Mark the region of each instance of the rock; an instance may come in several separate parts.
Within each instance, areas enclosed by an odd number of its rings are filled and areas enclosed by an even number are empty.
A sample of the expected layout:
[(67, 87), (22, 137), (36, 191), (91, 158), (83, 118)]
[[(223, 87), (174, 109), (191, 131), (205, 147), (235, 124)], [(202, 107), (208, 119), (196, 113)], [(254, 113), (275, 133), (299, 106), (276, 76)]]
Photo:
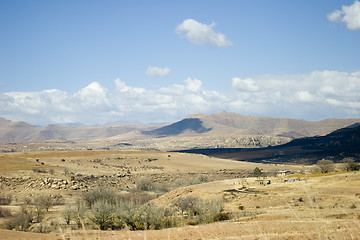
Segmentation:
[(77, 185), (74, 185), (69, 188), (72, 190), (77, 190), (81, 188)]

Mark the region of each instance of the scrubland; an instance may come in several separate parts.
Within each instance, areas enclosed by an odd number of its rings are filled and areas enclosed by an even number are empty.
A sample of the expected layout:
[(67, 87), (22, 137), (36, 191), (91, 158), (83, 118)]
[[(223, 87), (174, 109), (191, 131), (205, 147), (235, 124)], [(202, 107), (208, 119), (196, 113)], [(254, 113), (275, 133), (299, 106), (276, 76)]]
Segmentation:
[[(360, 171), (342, 171), (341, 165), (336, 166), (337, 171), (329, 173), (314, 172), (314, 166), (260, 164), (220, 159), (199, 155), (181, 153), (150, 151), (54, 151), (50, 152), (21, 152), (0, 154), (0, 239), (360, 239)], [(278, 170), (289, 170), (292, 174), (281, 176), (275, 175)], [(256, 178), (253, 174), (255, 168), (261, 169), (262, 174)]]

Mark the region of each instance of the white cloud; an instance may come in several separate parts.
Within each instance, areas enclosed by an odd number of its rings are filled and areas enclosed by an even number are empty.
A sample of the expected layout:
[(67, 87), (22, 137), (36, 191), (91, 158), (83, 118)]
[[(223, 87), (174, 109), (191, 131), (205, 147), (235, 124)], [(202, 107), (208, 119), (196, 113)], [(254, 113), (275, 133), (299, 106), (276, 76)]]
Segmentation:
[(192, 19), (186, 19), (180, 24), (176, 27), (175, 31), (176, 33), (181, 34), (185, 33), (186, 38), (190, 41), (197, 44), (206, 44), (217, 47), (225, 47), (232, 46), (232, 43), (228, 40), (227, 40), (225, 35), (221, 33), (213, 31), (213, 27), (215, 26), (215, 23), (208, 25), (198, 22)]
[(340, 23), (344, 22), (349, 30), (360, 30), (360, 2), (356, 0), (352, 5), (348, 6), (344, 5), (341, 10), (336, 10), (331, 13), (327, 15), (328, 20), (331, 21)]
[(109, 101), (107, 97), (107, 90), (98, 83), (97, 82), (93, 82), (86, 87), (82, 89), (74, 95), (74, 99), (76, 100), (85, 107), (89, 107), (91, 108), (98, 107), (107, 106), (109, 105)]
[(299, 100), (299, 101), (304, 102), (313, 102), (315, 101), (315, 97), (307, 91), (298, 91), (296, 94)]
[(94, 82), (73, 94), (54, 89), (37, 92), (12, 92), (0, 93), (0, 116), (14, 120), (20, 120), (35, 124), (42, 124), (72, 122), (80, 122), (86, 124), (97, 124), (118, 120), (142, 122), (146, 123), (175, 121), (194, 113), (214, 113), (222, 110), (240, 113), (246, 115), (259, 115), (279, 117), (287, 117), (311, 120), (330, 118), (337, 118), (360, 117), (360, 72), (315, 71), (308, 74), (288, 75), (262, 75), (245, 78), (236, 77), (232, 78), (232, 89), (226, 92), (222, 92), (206, 89), (201, 80), (194, 78), (186, 78), (183, 83), (165, 86), (152, 90), (130, 86), (120, 79), (113, 80), (115, 87), (111, 89), (104, 88), (100, 83)]
[(200, 80), (196, 79), (187, 78), (184, 82), (185, 82), (185, 89), (189, 90), (191, 92), (197, 92), (201, 90), (201, 88), (202, 82)]
[(232, 87), (237, 90), (242, 91), (251, 91), (249, 92), (258, 91), (259, 89), (259, 87), (258, 87), (253, 79), (249, 78), (242, 79), (238, 77), (234, 77), (233, 79), (232, 77)]
[(163, 78), (168, 76), (170, 72), (170, 69), (166, 67), (164, 68), (162, 68), (150, 66), (146, 69), (146, 74), (150, 76), (156, 76), (161, 77)]

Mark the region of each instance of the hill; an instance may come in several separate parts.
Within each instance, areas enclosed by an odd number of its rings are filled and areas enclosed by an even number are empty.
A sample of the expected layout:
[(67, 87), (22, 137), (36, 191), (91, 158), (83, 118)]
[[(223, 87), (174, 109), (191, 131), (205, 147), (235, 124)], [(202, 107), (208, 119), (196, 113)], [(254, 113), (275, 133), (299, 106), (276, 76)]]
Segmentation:
[(323, 158), (329, 158), (335, 161), (341, 160), (345, 157), (352, 157), (356, 159), (360, 159), (360, 124), (354, 124), (335, 131), (325, 136), (319, 136), (302, 138), (293, 140), (288, 143), (281, 145), (272, 147), (252, 149), (236, 148), (199, 149), (188, 150), (180, 151), (182, 152), (204, 154), (209, 156), (213, 156), (226, 159), (241, 160), (268, 163), (291, 163), (312, 164)]

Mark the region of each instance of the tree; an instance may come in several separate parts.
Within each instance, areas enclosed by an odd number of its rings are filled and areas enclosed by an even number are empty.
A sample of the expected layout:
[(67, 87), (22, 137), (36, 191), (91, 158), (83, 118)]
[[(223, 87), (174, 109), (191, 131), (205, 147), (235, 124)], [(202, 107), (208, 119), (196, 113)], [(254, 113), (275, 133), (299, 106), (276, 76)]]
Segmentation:
[(345, 171), (358, 171), (360, 168), (359, 162), (358, 164), (354, 159), (350, 158), (345, 158), (342, 160), (342, 164), (343, 162), (344, 164)]
[(55, 202), (53, 198), (50, 196), (42, 196), (38, 197), (36, 201), (36, 205), (38, 205), (44, 208), (48, 212), (50, 207), (54, 206)]
[(92, 217), (89, 219), (99, 226), (100, 230), (105, 230), (110, 227), (113, 223), (114, 219), (114, 214), (116, 210), (114, 205), (105, 201), (101, 201), (101, 200), (94, 203), (91, 209)]
[(317, 162), (318, 167), (319, 167), (321, 172), (324, 173), (326, 173), (334, 171), (335, 167), (334, 166), (334, 162), (330, 160), (322, 159)]
[(253, 170), (253, 176), (260, 176), (262, 173), (261, 169), (257, 167)]

